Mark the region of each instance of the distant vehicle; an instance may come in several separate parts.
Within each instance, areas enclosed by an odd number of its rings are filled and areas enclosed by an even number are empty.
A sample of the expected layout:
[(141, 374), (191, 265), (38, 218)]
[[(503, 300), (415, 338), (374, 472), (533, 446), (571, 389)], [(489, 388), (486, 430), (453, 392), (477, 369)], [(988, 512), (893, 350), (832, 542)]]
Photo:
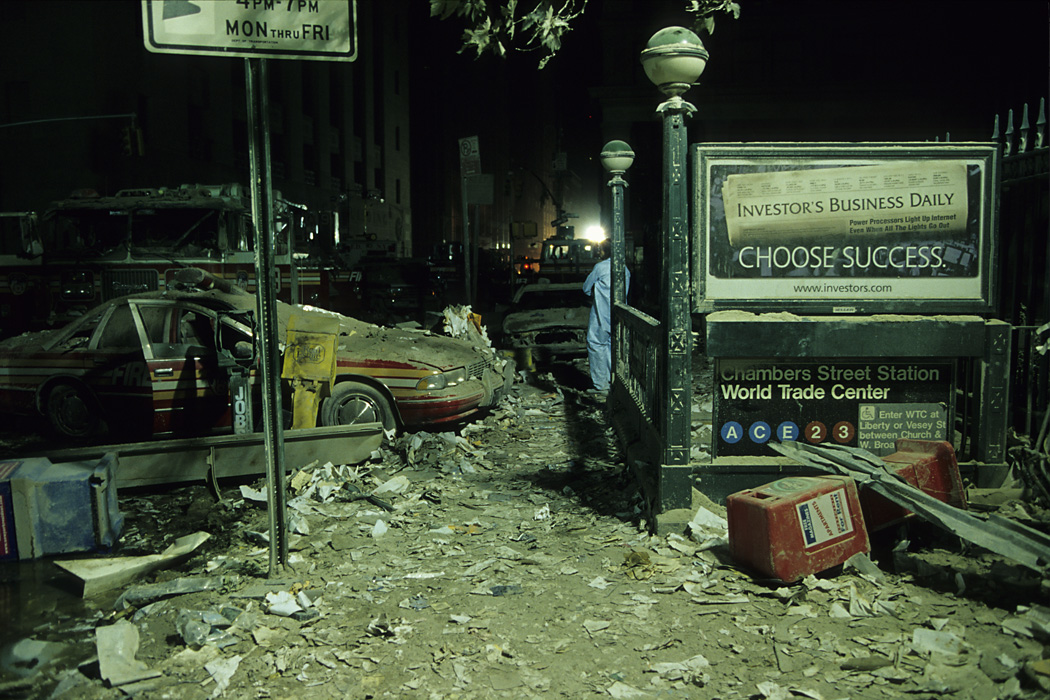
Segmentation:
[[(51, 203), (39, 217), (14, 219), (9, 216), (0, 216), (0, 336), (6, 337), (30, 330), (59, 327), (100, 303), (131, 293), (163, 290), (180, 270), (191, 266), (204, 269), (253, 292), (255, 288), (255, 256), (250, 193), (237, 182), (218, 185), (184, 184), (178, 187), (124, 189), (109, 197), (88, 189)], [(292, 303), (327, 304), (327, 287), (317, 270), (299, 272), (293, 261), (297, 235), (302, 235), (303, 208), (274, 195), (274, 258), (278, 276), (278, 297)]]
[(465, 293), (465, 274), (463, 244), (458, 241), (432, 245), (427, 261), (431, 294), (448, 303), (461, 302)]
[(362, 300), (360, 315), (367, 321), (387, 325), (392, 325), (407, 321), (423, 321), (425, 311), (429, 272), (426, 262), (421, 260), (378, 257), (362, 257), (356, 271), (360, 272)]
[[(593, 267), (601, 258), (601, 243), (584, 238), (576, 238), (569, 234), (560, 234), (544, 240), (538, 265), (534, 265), (535, 277), (563, 283), (578, 281), (582, 283)], [(626, 233), (624, 241), (625, 262), (629, 266), (639, 264), (632, 234)]]
[(548, 279), (553, 282), (583, 281), (600, 258), (600, 247), (598, 243), (586, 239), (569, 237), (556, 236), (546, 239), (543, 243), (538, 268), (538, 277)]
[[(134, 294), (110, 300), (61, 329), (30, 333), (0, 342), (0, 412), (45, 416), (58, 435), (83, 441), (118, 434), (139, 439), (187, 437), (234, 431), (230, 388), (236, 375), (248, 379), (239, 383), (257, 395), (258, 365), (253, 351), (255, 296), (201, 270), (192, 270), (198, 276), (193, 287), (169, 285), (165, 291)], [(494, 354), (475, 349), (468, 341), (416, 331), (383, 328), (331, 312), (277, 302), (278, 332), (282, 347), (291, 315), (336, 318), (338, 327), (335, 380), (321, 401), (317, 425), (327, 426), (379, 422), (387, 429), (432, 427), (463, 419), (497, 402), (504, 389), (504, 379)], [(290, 389), (284, 381), (286, 407), (290, 408)]]
[(589, 314), (589, 303), (579, 283), (535, 283), (522, 286), (517, 290), (502, 324), (502, 344), (509, 349), (527, 349), (532, 352), (534, 359), (543, 361), (558, 356), (570, 356), (586, 354), (586, 336)]

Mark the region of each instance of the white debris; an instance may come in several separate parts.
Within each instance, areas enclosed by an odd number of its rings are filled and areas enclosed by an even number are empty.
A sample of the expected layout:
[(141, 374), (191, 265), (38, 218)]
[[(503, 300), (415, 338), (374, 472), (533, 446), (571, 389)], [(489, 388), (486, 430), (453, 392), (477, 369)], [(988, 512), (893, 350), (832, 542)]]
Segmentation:
[(963, 652), (964, 643), (962, 639), (950, 632), (933, 630), (921, 628), (917, 628), (913, 631), (912, 648), (917, 652), (926, 654), (935, 653), (955, 655)]
[(388, 480), (379, 486), (373, 491), (373, 495), (377, 496), (387, 494), (399, 494), (405, 491), (410, 486), (410, 480), (406, 477), (402, 475), (398, 475)]
[(631, 700), (637, 698), (650, 698), (655, 696), (628, 685), (620, 681), (617, 681), (607, 689), (609, 695), (617, 700)]
[(273, 615), (284, 617), (288, 617), (297, 612), (303, 609), (298, 603), (291, 593), (286, 591), (280, 591), (267, 593), (265, 597), (268, 612)]
[(688, 528), (691, 539), (699, 544), (701, 551), (728, 544), (728, 523), (726, 519), (701, 506), (688, 524)]
[(242, 657), (239, 655), (226, 659), (215, 659), (204, 666), (216, 684), (216, 688), (210, 697), (214, 698), (224, 696), (225, 692), (238, 668)]
[(686, 660), (679, 662), (667, 662), (654, 664), (651, 669), (663, 680), (672, 681), (680, 680), (695, 685), (706, 685), (707, 681), (705, 670), (710, 667), (709, 661), (702, 655), (696, 655)]
[(161, 676), (160, 672), (151, 669), (143, 662), (136, 659), (139, 646), (139, 628), (126, 620), (122, 620), (112, 625), (99, 627), (95, 630), (100, 676), (112, 686), (119, 686)]
[(591, 634), (608, 629), (611, 623), (609, 621), (587, 620), (583, 623), (583, 627)]
[(371, 536), (374, 538), (378, 538), (384, 535), (389, 531), (389, 527), (387, 525), (382, 519), (378, 519), (375, 523), (371, 531)]
[(240, 492), (243, 499), (256, 502), (267, 503), (268, 499), (266, 490), (260, 489), (255, 489), (248, 485), (242, 484), (240, 487)]

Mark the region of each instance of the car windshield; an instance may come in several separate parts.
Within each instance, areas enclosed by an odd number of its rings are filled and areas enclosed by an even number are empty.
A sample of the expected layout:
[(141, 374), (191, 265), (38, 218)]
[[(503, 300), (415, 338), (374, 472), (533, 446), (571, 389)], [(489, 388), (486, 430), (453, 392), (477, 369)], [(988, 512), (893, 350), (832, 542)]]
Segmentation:
[(126, 255), (126, 243), (128, 236), (128, 217), (126, 212), (88, 209), (60, 211), (49, 220), (49, 231), (51, 239), (48, 243), (49, 253), (56, 257), (94, 257), (119, 259)]
[(515, 303), (515, 310), (534, 310), (558, 308), (569, 308), (584, 307), (588, 306), (588, 300), (579, 287), (575, 285), (568, 288), (545, 289), (548, 285), (526, 288), (522, 290)]

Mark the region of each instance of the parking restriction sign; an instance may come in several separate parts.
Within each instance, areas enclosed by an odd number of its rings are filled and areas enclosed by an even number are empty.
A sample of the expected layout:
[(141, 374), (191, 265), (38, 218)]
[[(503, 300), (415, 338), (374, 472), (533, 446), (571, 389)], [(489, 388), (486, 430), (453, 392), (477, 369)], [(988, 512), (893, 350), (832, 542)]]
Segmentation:
[(142, 0), (144, 45), (150, 52), (222, 56), (347, 61), (353, 61), (357, 58), (356, 0)]

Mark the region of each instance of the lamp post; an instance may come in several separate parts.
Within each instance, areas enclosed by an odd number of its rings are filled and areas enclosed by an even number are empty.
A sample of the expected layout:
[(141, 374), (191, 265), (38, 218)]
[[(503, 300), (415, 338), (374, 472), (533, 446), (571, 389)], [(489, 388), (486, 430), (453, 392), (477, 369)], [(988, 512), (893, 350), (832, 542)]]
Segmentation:
[(669, 27), (654, 33), (640, 57), (645, 73), (667, 98), (657, 109), (663, 120), (663, 262), (661, 278), (662, 324), (664, 331), (664, 368), (661, 391), (660, 432), (663, 440), (659, 484), (659, 498), (661, 510), (691, 507), (690, 433), (691, 407), (691, 335), (688, 206), (686, 189), (688, 146), (684, 117), (697, 110), (680, 96), (698, 79), (705, 67), (709, 55), (696, 33), (682, 27)]
[(622, 141), (614, 140), (605, 145), (600, 155), (604, 169), (612, 174), (612, 179), (607, 183), (611, 190), (612, 202), (612, 273), (611, 300), (613, 306), (626, 301), (625, 265), (626, 261), (624, 209), (624, 191), (628, 183), (624, 180), (623, 176), (633, 163), (634, 153), (628, 144)]
[[(612, 202), (611, 300), (612, 316), (615, 316), (615, 310), (618, 305), (626, 302), (627, 287), (626, 282), (626, 263), (624, 205), (624, 190), (628, 185), (623, 176), (633, 163), (634, 153), (626, 142), (618, 140), (607, 142), (600, 155), (604, 169), (612, 174), (612, 179), (607, 183), (611, 190)], [(619, 352), (622, 331), (620, 325), (612, 322), (612, 362), (613, 376), (621, 375), (618, 365), (620, 361)]]

